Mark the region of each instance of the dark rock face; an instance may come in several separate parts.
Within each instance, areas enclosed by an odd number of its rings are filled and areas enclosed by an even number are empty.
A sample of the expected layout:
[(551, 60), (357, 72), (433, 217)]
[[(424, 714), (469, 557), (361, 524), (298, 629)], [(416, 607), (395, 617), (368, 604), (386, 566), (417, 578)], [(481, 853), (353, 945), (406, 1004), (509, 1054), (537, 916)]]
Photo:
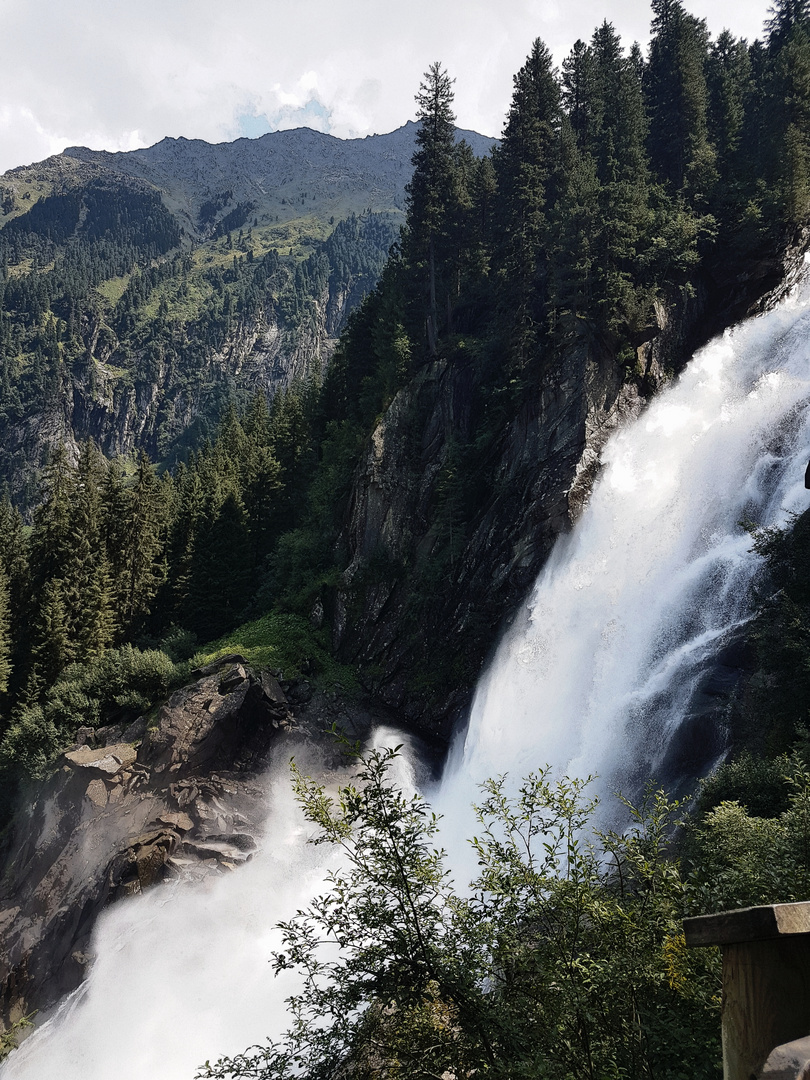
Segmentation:
[[(417, 564), (429, 556), (436, 541), (431, 519), (431, 505), (454, 438), (468, 439), (471, 431), (469, 373), (451, 361), (438, 361), (423, 369), (398, 395), (374, 432), (366, 457), (356, 477), (346, 537), (351, 559), (335, 604), (335, 637), (340, 653), (350, 661), (378, 670), (378, 692), (388, 705), (404, 710), (421, 732), (447, 736), (457, 715), (462, 712), (480, 667), (504, 617), (521, 602), (559, 535), (568, 530), (581, 512), (598, 470), (600, 450), (616, 426), (638, 415), (646, 402), (636, 385), (624, 383), (622, 370), (607, 351), (582, 342), (571, 347), (537, 393), (526, 401), (503, 432), (493, 454), (494, 493), (481, 508), (451, 570), (451, 581), (415, 629), (408, 622), (407, 609), (414, 582), (404, 573), (366, 583), (363, 569), (382, 552), (391, 567)], [(465, 675), (440, 698), (413, 694), (413, 677), (438, 651), (451, 661), (454, 648), (463, 653)], [(663, 369), (651, 354), (646, 358), (646, 385), (653, 388), (663, 380)], [(415, 417), (425, 418), (414, 433)]]
[[(146, 889), (167, 877), (228, 872), (251, 858), (257, 847), (265, 811), (265, 790), (259, 776), (280, 741), (289, 751), (304, 732), (295, 721), (280, 685), (269, 673), (252, 671), (240, 657), (229, 657), (196, 673), (196, 682), (176, 692), (160, 710), (154, 728), (137, 721), (128, 731), (80, 729), (81, 743), (63, 753), (60, 767), (15, 820), (13, 839), (0, 890), (0, 1022), (8, 1023), (36, 1009), (46, 1008), (79, 984), (90, 959), (90, 935), (96, 918), (108, 904)], [(141, 738), (138, 749), (129, 740)]]

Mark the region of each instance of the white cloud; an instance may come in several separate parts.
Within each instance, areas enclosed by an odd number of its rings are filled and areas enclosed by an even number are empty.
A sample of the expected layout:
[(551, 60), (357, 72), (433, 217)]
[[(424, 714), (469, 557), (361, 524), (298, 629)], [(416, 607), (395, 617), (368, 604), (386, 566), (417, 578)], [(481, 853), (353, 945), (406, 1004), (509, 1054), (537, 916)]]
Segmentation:
[[(390, 130), (413, 116), (413, 97), (427, 64), (440, 58), (454, 77), (459, 125), (499, 135), (511, 93), (512, 75), (522, 63), (535, 37), (543, 37), (559, 62), (577, 37), (590, 37), (596, 23), (607, 15), (627, 42), (646, 38), (650, 11), (644, 0), (611, 0), (597, 12), (591, 0), (479, 0), (353, 0), (231, 0), (60, 0), (0, 0), (3, 27), (0, 49), (0, 170), (37, 160), (74, 143), (117, 150), (152, 143), (167, 135), (221, 140), (245, 133), (258, 135), (260, 126), (287, 127), (303, 123), (346, 137)], [(702, 5), (716, 34), (726, 23), (737, 35), (756, 36), (766, 12), (755, 0), (700, 0), (686, 5), (698, 14)]]

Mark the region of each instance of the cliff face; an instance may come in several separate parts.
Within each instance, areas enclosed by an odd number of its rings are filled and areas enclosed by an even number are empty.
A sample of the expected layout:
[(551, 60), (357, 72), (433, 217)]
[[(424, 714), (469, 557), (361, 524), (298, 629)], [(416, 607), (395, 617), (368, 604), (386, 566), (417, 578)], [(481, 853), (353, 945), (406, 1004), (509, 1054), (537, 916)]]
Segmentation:
[[(608, 343), (580, 338), (561, 352), (535, 389), (524, 395), (494, 442), (485, 465), (491, 478), (486, 495), (465, 528), (453, 537), (452, 503), (442, 522), (435, 510), (452, 469), (455, 444), (475, 436), (470, 365), (455, 359), (438, 360), (423, 368), (398, 395), (377, 426), (355, 479), (343, 541), (350, 557), (334, 599), (334, 637), (341, 656), (359, 665), (368, 683), (387, 704), (400, 709), (422, 732), (445, 739), (468, 706), (477, 677), (505, 619), (513, 617), (558, 538), (579, 518), (598, 473), (601, 448), (616, 426), (641, 413), (650, 395), (681, 368), (693, 351), (730, 324), (773, 303), (794, 283), (803, 266), (808, 237), (806, 231), (787, 240), (778, 252), (744, 264), (707, 271), (690, 294), (657, 306), (658, 325), (639, 347), (633, 373), (619, 365)], [(426, 580), (422, 571), (441, 544), (444, 551), (442, 579)]]
[[(206, 433), (215, 424), (223, 403), (234, 397), (241, 402), (261, 389), (271, 398), (278, 392), (325, 371), (349, 312), (362, 296), (361, 289), (327, 285), (309, 300), (310, 317), (303, 325), (290, 329), (279, 317), (271, 300), (253, 319), (235, 325), (220, 348), (210, 350), (196, 370), (180, 372), (173, 356), (135, 356), (127, 373), (122, 372), (118, 355), (121, 344), (111, 332), (100, 342), (94, 326), (86, 326), (88, 356), (81, 365), (63, 373), (58, 388), (37, 408), (25, 411), (23, 415), (10, 410), (0, 417), (0, 464), (13, 489), (27, 502), (34, 498), (36, 477), (51, 447), (64, 442), (75, 456), (80, 443), (91, 437), (107, 456), (129, 455), (141, 447), (157, 462), (176, 454), (187, 432)], [(178, 350), (186, 343), (178, 339)]]

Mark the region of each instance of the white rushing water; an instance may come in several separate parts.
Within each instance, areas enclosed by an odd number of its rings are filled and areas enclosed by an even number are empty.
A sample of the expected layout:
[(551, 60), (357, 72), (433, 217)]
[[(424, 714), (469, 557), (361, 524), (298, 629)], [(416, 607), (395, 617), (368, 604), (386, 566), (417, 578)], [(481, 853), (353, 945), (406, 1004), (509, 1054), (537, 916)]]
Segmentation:
[[(508, 771), (514, 778), (545, 763), (572, 776), (599, 772), (607, 786), (659, 770), (705, 664), (748, 612), (748, 591), (757, 563), (740, 519), (776, 524), (810, 504), (802, 479), (810, 451), (810, 287), (805, 285), (774, 311), (725, 335), (700, 352), (677, 381), (658, 397), (639, 420), (613, 436), (603, 456), (606, 466), (578, 527), (558, 544), (524, 611), (499, 648), (477, 693), (467, 733), (458, 742), (435, 798), (455, 838), (469, 834), (469, 806), (482, 779)], [(275, 780), (262, 852), (245, 868), (204, 888), (165, 887), (116, 906), (100, 921), (94, 948), (98, 956), (88, 981), (0, 1070), (5, 1080), (190, 1080), (201, 1061), (240, 1050), (283, 1028), (284, 983), (274, 980), (267, 960), (279, 942), (273, 925), (306, 904), (323, 883), (329, 856), (305, 843), (306, 829), (283, 776)], [(462, 844), (447, 845), (463, 874)]]

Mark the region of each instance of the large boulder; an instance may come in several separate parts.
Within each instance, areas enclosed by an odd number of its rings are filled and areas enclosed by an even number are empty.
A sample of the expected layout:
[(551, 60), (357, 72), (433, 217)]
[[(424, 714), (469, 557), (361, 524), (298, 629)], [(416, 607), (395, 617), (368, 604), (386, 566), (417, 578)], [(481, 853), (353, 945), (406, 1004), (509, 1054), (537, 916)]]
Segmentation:
[(775, 1047), (769, 1056), (760, 1075), (760, 1080), (810, 1080), (810, 1036)]

